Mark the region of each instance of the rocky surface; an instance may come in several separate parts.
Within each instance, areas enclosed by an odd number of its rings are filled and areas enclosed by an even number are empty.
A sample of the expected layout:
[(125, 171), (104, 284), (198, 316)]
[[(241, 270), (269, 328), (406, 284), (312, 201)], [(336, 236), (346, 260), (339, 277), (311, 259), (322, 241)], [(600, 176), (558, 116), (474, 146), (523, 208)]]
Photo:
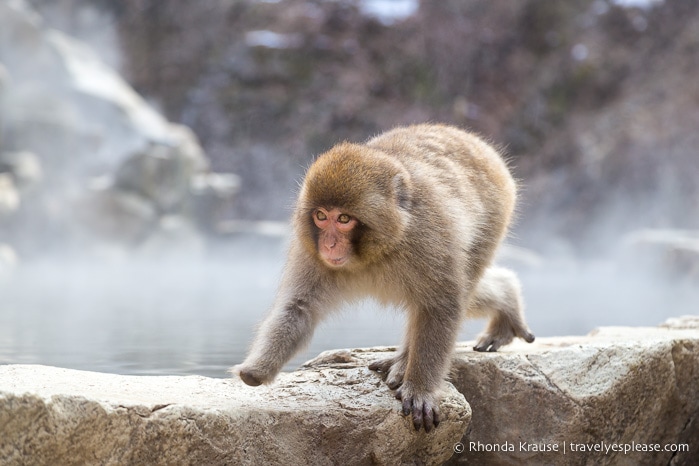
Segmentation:
[[(587, 336), (540, 338), (532, 344), (517, 342), (494, 353), (479, 353), (472, 350), (472, 343), (458, 344), (452, 366), (450, 382), (465, 396), (473, 411), (470, 427), (448, 464), (520, 465), (527, 464), (584, 465), (650, 464), (695, 465), (699, 445), (699, 316), (686, 316), (669, 320), (661, 326), (652, 328), (607, 327), (598, 329)], [(354, 358), (365, 363), (384, 356), (373, 350), (352, 353)], [(660, 449), (685, 448), (685, 451), (647, 451), (658, 444)], [(636, 448), (642, 450), (623, 452), (624, 448)]]
[[(513, 345), (501, 352), (488, 354), (472, 352), (467, 345), (459, 345), (452, 369), (452, 381), (473, 407), (473, 418), (469, 432), (462, 441), (464, 452), (454, 456), (450, 464), (542, 464), (575, 465), (658, 464), (695, 465), (699, 446), (699, 319), (693, 316), (670, 320), (658, 328), (602, 328), (584, 337), (542, 338), (530, 346)], [(605, 451), (606, 448), (646, 448), (650, 445), (672, 448), (681, 444), (688, 445), (688, 452), (663, 451)], [(514, 451), (492, 451), (495, 445), (506, 445)], [(536, 451), (556, 445), (559, 451)], [(584, 448), (601, 448), (602, 451), (579, 451)], [(475, 451), (479, 444), (490, 451)], [(531, 446), (522, 448), (520, 442)]]
[(342, 350), (323, 353), (296, 372), (282, 374), (273, 385), (253, 388), (236, 381), (198, 377), (140, 377), (85, 372), (39, 366), (0, 366), (0, 463), (5, 464), (129, 464), (442, 464), (551, 464), (572, 465), (651, 464), (694, 465), (699, 444), (699, 317), (686, 315), (654, 328), (602, 328), (587, 336), (540, 338), (533, 344), (516, 343), (496, 353), (475, 353), (467, 342), (459, 345), (452, 364), (451, 384), (446, 384), (442, 409), (445, 419), (434, 434), (415, 433), (389, 390), (365, 364), (396, 348)]
[(401, 415), (399, 403), (378, 376), (367, 369), (332, 358), (322, 366), (280, 375), (273, 386), (251, 388), (236, 380), (212, 379), (198, 376), (180, 377), (144, 377), (94, 373), (40, 366), (0, 366), (0, 461), (3, 465), (158, 464), (254, 465), (265, 464), (312, 465), (343, 464), (441, 464), (453, 454), (453, 448), (467, 428), (472, 413), (463, 396), (448, 384), (441, 407), (445, 418), (437, 430), (429, 434), (415, 432), (409, 419)]

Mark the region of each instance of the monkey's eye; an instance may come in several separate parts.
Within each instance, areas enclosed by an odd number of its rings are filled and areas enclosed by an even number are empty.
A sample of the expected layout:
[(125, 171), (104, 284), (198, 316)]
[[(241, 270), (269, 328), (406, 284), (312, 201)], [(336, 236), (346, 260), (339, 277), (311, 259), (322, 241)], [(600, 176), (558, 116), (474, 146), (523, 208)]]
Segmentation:
[(342, 214), (338, 216), (338, 222), (345, 224), (349, 223), (349, 222), (351, 218), (348, 214)]
[(316, 211), (316, 218), (320, 221), (325, 221), (327, 218), (326, 214), (319, 210), (320, 211)]

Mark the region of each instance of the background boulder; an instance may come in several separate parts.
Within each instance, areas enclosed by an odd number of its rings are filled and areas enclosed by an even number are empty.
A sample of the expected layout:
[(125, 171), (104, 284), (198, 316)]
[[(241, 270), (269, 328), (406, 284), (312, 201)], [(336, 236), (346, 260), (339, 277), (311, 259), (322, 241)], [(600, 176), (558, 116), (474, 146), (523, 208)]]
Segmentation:
[[(130, 248), (159, 238), (163, 216), (180, 216), (180, 223), (215, 231), (216, 215), (195, 215), (187, 207), (197, 199), (204, 211), (216, 209), (201, 205), (202, 196), (193, 193), (192, 185), (210, 174), (209, 162), (194, 133), (186, 127), (170, 123), (157, 112), (87, 45), (51, 27), (23, 0), (0, 3), (0, 219), (8, 231), (5, 240), (25, 258), (56, 250), (86, 253), (107, 244)], [(209, 183), (209, 190), (229, 202), (238, 191), (235, 175), (219, 174), (234, 179), (224, 190), (214, 183)]]

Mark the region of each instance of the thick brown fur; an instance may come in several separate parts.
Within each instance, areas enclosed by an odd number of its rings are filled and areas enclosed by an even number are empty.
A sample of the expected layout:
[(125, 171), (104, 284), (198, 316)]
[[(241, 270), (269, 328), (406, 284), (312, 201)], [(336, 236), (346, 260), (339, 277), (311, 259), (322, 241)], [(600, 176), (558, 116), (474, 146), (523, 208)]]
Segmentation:
[[(381, 302), (402, 306), (408, 315), (404, 343), (395, 357), (373, 363), (369, 368), (385, 373), (388, 386), (396, 390), (405, 414), (412, 413), (415, 429), (436, 427), (440, 420), (438, 391), (448, 369), (449, 360), (463, 316), (489, 317), (491, 321), (473, 349), (492, 352), (519, 336), (529, 342), (535, 339), (524, 322), (520, 289), (516, 276), (511, 271), (490, 266), (496, 249), (504, 237), (515, 209), (516, 185), (506, 165), (495, 149), (474, 135), (450, 126), (426, 124), (394, 129), (362, 144), (341, 143), (319, 157), (307, 172), (293, 217), (294, 233), (282, 282), (273, 309), (261, 327), (247, 359), (233, 370), (249, 385), (271, 382), (287, 361), (308, 342), (317, 323), (341, 302), (361, 296), (373, 296)], [(319, 208), (345, 213), (358, 221), (346, 238), (350, 255), (342, 267), (330, 267), (319, 252), (319, 228), (313, 217)]]

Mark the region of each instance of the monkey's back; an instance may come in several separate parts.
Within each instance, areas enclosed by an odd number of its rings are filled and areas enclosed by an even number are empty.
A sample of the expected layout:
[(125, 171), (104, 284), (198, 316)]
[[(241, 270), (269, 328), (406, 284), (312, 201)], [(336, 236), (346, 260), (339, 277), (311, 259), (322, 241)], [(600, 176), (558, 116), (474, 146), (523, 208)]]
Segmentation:
[(489, 232), (493, 227), (503, 235), (513, 213), (516, 197), (516, 184), (505, 162), (496, 149), (474, 134), (454, 127), (437, 124), (421, 124), (391, 130), (368, 141), (366, 145), (379, 150), (398, 159), (412, 176), (417, 188), (417, 195), (433, 197), (447, 203), (447, 207), (459, 215), (474, 216), (472, 223), (487, 223)]

